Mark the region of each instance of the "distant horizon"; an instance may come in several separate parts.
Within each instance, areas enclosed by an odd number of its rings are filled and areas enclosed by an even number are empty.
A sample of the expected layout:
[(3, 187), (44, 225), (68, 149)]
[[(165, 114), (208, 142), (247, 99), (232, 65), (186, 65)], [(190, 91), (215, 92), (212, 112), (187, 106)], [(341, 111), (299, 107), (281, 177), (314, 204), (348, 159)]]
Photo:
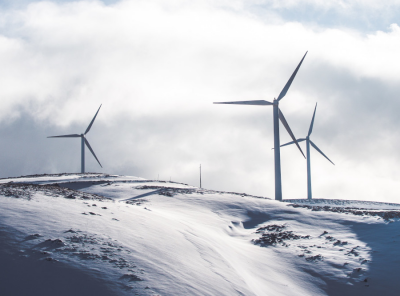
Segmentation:
[[(139, 176), (125, 175), (111, 174), (99, 172), (72, 173), (71, 173), (62, 172), (64, 173), (37, 174), (29, 175), (13, 176), (0, 178), (0, 180), (17, 179), (30, 178), (51, 176), (72, 175), (104, 175), (105, 177), (109, 176), (124, 177), (131, 177), (141, 179), (134, 182), (152, 182), (169, 183), (185, 185), (194, 187), (200, 190), (209, 191), (229, 193), (242, 194), (252, 197), (269, 199), (270, 201), (275, 199), (272, 197), (259, 195), (255, 195), (244, 192), (227, 191), (215, 190), (205, 187), (199, 188), (196, 184), (192, 184), (181, 182), (177, 180), (167, 180), (147, 179)], [(285, 198), (281, 201), (284, 202), (298, 201), (302, 200), (306, 203), (316, 204), (319, 201), (326, 201), (330, 200), (335, 201), (340, 201), (344, 204), (350, 204), (353, 202), (357, 202), (377, 204), (400, 205), (400, 203), (390, 202), (384, 202), (376, 200), (368, 200), (368, 201), (360, 199), (340, 199), (318, 198), (314, 198), (310, 200), (306, 197), (306, 198)], [(71, 181), (74, 182), (86, 182), (84, 181)], [(93, 182), (92, 180), (87, 182)]]

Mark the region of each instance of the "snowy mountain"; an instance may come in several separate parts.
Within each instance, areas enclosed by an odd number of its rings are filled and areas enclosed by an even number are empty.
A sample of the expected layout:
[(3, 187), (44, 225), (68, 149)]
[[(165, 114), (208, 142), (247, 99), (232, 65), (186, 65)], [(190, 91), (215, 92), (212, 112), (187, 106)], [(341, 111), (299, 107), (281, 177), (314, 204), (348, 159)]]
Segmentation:
[(0, 179), (0, 295), (398, 295), (400, 286), (398, 275), (400, 271), (400, 204), (389, 204), (374, 202), (328, 200), (287, 200), (283, 202), (244, 194), (212, 191), (174, 182), (155, 181), (134, 177), (98, 174), (59, 174)]

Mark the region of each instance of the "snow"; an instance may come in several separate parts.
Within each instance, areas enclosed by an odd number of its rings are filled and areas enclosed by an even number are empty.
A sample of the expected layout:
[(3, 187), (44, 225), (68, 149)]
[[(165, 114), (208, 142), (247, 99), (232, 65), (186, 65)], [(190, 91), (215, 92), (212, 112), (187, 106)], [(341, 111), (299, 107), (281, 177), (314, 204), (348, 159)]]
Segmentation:
[(377, 202), (370, 201), (354, 200), (349, 200), (327, 199), (310, 199), (312, 200), (304, 199), (288, 199), (283, 201), (286, 202), (304, 205), (317, 206), (343, 207), (358, 209), (364, 209), (387, 210), (400, 210), (400, 204), (393, 203)]
[(51, 174), (37, 175), (16, 177), (12, 177), (8, 178), (0, 179), (0, 183), (6, 183), (11, 182), (22, 183), (41, 184), (45, 184), (69, 182), (80, 181), (84, 182), (101, 180), (104, 181), (112, 181), (116, 179), (120, 181), (135, 181), (146, 180), (138, 177), (128, 176), (124, 176), (112, 175), (96, 173), (74, 174), (69, 174), (65, 173), (63, 174)]
[[(396, 295), (400, 285), (397, 280), (399, 270), (400, 224), (398, 218), (386, 220), (369, 214), (357, 215), (326, 210), (312, 210), (314, 206), (397, 211), (400, 205), (357, 201), (321, 200), (312, 201), (294, 200), (283, 202), (241, 194), (211, 191), (180, 183), (149, 180), (134, 177), (99, 174), (63, 174), (21, 177), (0, 180), (0, 214), (1, 262), (0, 273), (4, 295), (23, 295), (30, 291), (44, 295), (288, 295)], [(312, 208), (302, 208), (303, 204)]]

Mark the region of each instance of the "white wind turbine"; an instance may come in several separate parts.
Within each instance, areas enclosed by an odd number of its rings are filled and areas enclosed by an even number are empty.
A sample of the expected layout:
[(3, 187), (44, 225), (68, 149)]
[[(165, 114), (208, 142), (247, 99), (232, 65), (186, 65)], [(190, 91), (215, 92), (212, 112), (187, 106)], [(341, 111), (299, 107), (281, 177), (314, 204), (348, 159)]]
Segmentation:
[(100, 109), (102, 105), (100, 105), (100, 106), (91, 122), (90, 123), (85, 132), (86, 133), (80, 134), (74, 134), (55, 136), (51, 136), (47, 138), (76, 138), (80, 137), (81, 139), (81, 173), (85, 173), (85, 144), (89, 149), (101, 167), (103, 167), (102, 166), (95, 154), (88, 141), (85, 136), (90, 130)]
[(288, 81), (285, 86), (282, 90), (277, 99), (274, 98), (272, 103), (264, 100), (246, 101), (222, 102), (216, 102), (213, 104), (230, 104), (247, 105), (268, 106), (273, 105), (273, 116), (274, 138), (274, 153), (275, 175), (275, 199), (282, 201), (281, 169), (280, 156), (280, 148), (279, 125), (279, 120), (280, 120), (304, 157), (305, 157), (285, 118), (283, 114), (279, 108), (279, 101), (285, 96), (291, 85), (305, 57), (307, 53), (307, 51)]
[[(329, 161), (334, 165), (334, 164), (317, 146), (311, 141), (310, 136), (312, 132), (316, 112), (317, 104), (316, 104), (314, 112), (307, 137), (303, 138), (297, 139), (297, 142), (306, 141), (307, 164), (307, 185), (308, 199), (312, 199), (311, 176), (310, 155), (310, 144)], [(281, 145), (281, 147), (289, 145), (290, 145), (296, 142), (293, 141), (288, 143)]]

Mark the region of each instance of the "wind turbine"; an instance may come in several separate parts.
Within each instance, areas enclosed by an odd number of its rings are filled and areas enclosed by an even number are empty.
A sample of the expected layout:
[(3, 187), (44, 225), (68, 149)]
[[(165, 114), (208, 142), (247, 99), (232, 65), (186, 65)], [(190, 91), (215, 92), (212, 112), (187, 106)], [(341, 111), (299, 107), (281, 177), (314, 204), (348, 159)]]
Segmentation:
[(279, 122), (280, 120), (304, 157), (304, 154), (296, 140), (283, 114), (279, 108), (279, 101), (285, 96), (291, 85), (305, 57), (307, 53), (307, 51), (295, 70), (282, 90), (277, 99), (275, 97), (272, 103), (268, 101), (263, 100), (245, 101), (223, 102), (214, 102), (214, 104), (230, 104), (247, 105), (268, 106), (273, 105), (273, 116), (274, 138), (274, 152), (275, 174), (275, 199), (281, 201), (282, 199), (281, 171), (280, 154)]
[(84, 133), (79, 135), (80, 134), (74, 134), (55, 136), (51, 136), (47, 138), (76, 138), (80, 137), (81, 139), (81, 173), (85, 173), (85, 144), (89, 149), (101, 167), (103, 167), (102, 166), (95, 154), (88, 141), (85, 136), (90, 130), (100, 109), (102, 105), (100, 105), (100, 106), (91, 122)]
[[(297, 139), (297, 143), (298, 142), (306, 141), (307, 164), (307, 185), (308, 199), (312, 199), (311, 176), (310, 157), (310, 144), (320, 153), (328, 160), (334, 165), (334, 164), (317, 146), (311, 141), (310, 136), (312, 132), (315, 116), (316, 112), (317, 104), (316, 104), (314, 112), (310, 126), (308, 134), (306, 138), (303, 138)], [(292, 141), (281, 146), (281, 147), (289, 145), (290, 145), (296, 142)]]

